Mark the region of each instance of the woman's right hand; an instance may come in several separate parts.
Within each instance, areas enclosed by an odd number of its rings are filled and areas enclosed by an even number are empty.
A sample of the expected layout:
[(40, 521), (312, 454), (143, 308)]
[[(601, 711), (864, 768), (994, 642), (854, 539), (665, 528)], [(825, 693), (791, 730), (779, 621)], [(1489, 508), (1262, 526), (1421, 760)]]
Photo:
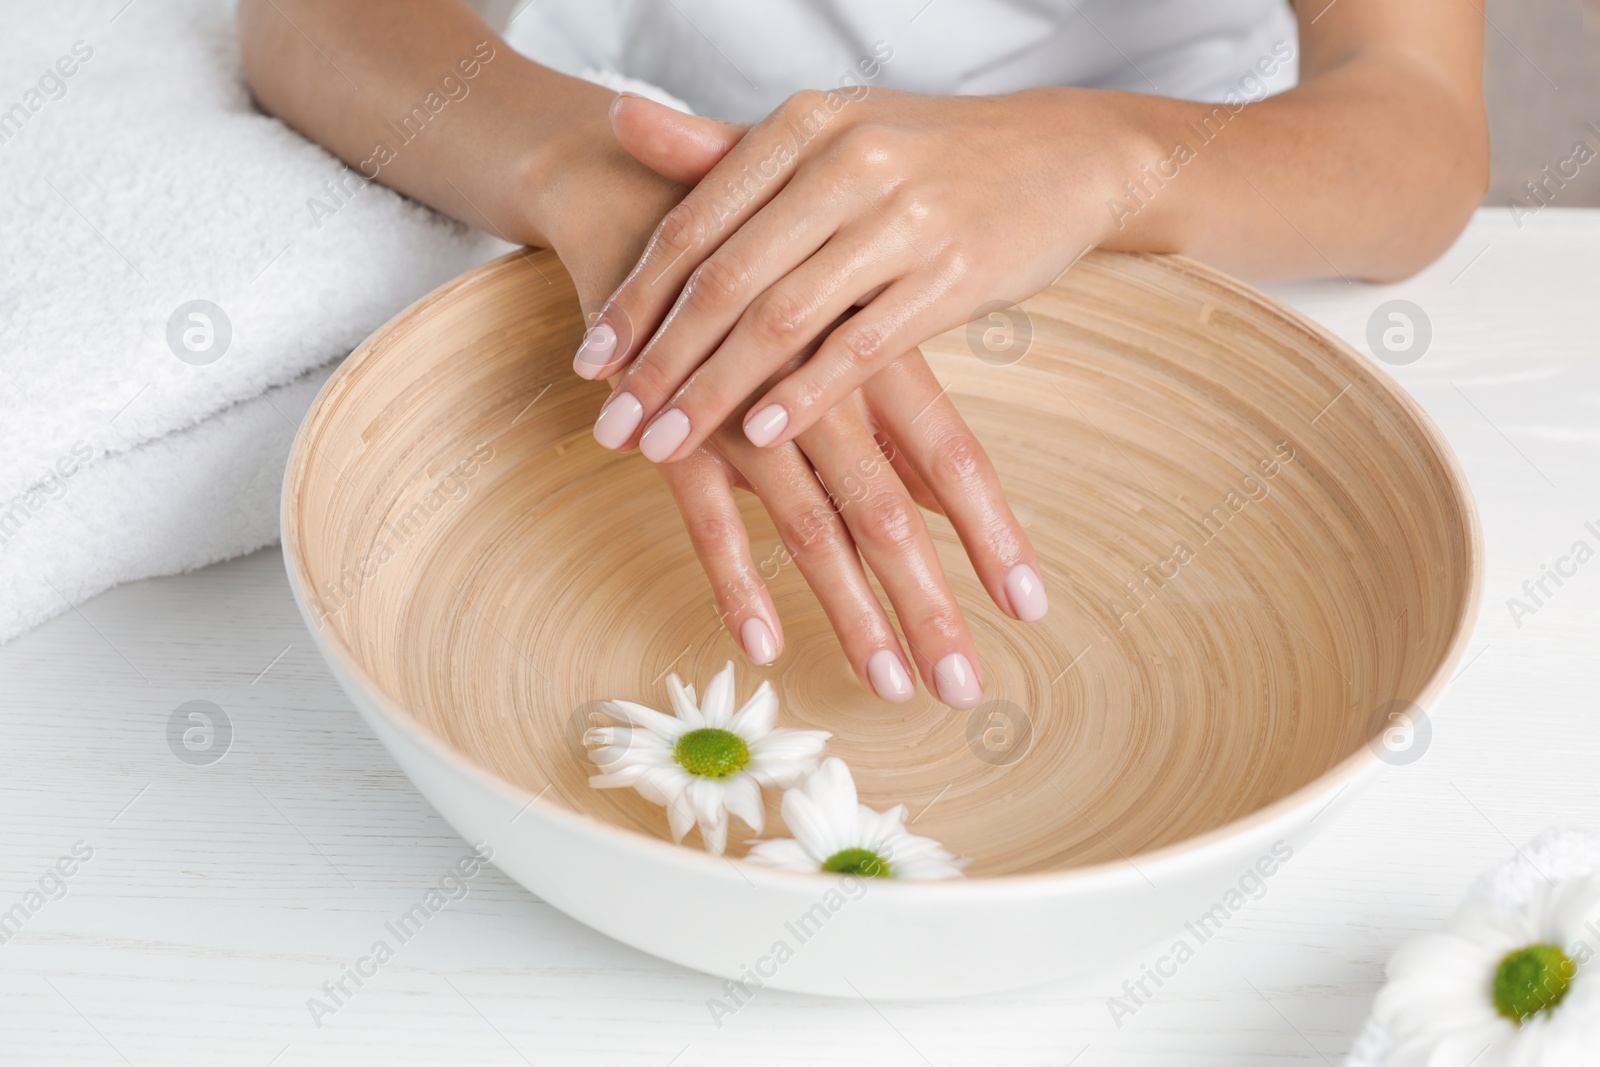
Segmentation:
[[(972, 708), (982, 699), (981, 667), (974, 643), (945, 576), (918, 504), (949, 515), (991, 597), (1014, 618), (1037, 619), (1046, 607), (1036, 561), (985, 453), (915, 349), (844, 401), (797, 440), (778, 448), (756, 449), (741, 431), (741, 410), (686, 461), (658, 467), (677, 503), (728, 630), (754, 663), (772, 663), (783, 651), (783, 631), (736, 503), (734, 489), (747, 489), (760, 497), (784, 543), (776, 564), (794, 562), (818, 597), (858, 678), (886, 701), (903, 702), (914, 694), (913, 671), (947, 705)], [(720, 137), (698, 124), (692, 137), (672, 128), (628, 131), (630, 145), (650, 145), (644, 159), (662, 173), (643, 176), (633, 156), (614, 157), (609, 144), (569, 176), (567, 202), (588, 213), (552, 230), (556, 250), (571, 273), (590, 321), (600, 302), (622, 281), (662, 217), (695, 181), (739, 140), (740, 127), (725, 127)], [(909, 663), (890, 618), (867, 579), (869, 565), (892, 603), (910, 648)], [(613, 406), (608, 404), (595, 432), (604, 435)]]

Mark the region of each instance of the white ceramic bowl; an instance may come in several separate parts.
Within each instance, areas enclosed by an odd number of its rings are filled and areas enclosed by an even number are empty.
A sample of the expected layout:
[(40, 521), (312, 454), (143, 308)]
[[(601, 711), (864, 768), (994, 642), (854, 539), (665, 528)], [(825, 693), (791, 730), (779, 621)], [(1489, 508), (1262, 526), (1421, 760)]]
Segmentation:
[[(859, 692), (793, 567), (772, 580), (791, 646), (773, 672), (790, 724), (831, 728), (870, 805), (909, 802), (917, 830), (976, 858), (964, 881), (843, 881), (771, 870), (669, 843), (661, 811), (634, 797), (588, 789), (581, 745), (589, 700), (619, 696), (664, 706), (660, 678), (671, 665), (701, 685), (730, 652), (667, 496), (642, 458), (604, 453), (587, 434), (604, 389), (567, 371), (582, 328), (569, 282), (550, 254), (513, 253), (431, 294), (373, 335), (330, 380), (305, 421), (286, 475), (282, 535), (292, 589), (321, 650), (350, 699), (410, 778), (466, 840), (492, 845), (494, 862), (542, 900), (638, 949), (735, 981), (813, 993), (898, 998), (951, 996), (1028, 986), (1104, 968), (1186, 929), (1227, 922), (1381, 766), (1421, 754), (1431, 707), (1466, 646), (1482, 579), (1479, 534), (1464, 480), (1441, 438), (1407, 396), (1336, 340), (1246, 287), (1181, 259), (1094, 254), (1025, 307), (1029, 346), (996, 359), (961, 330), (925, 347), (930, 361), (990, 449), (1039, 549), (1052, 590), (1052, 615), (1030, 628), (987, 606), (943, 520), (930, 520), (989, 665), (989, 693), (1028, 720), (1027, 748), (998, 754), (975, 747), (974, 720), (925, 699), (893, 712)], [(1201, 529), (1209, 535), (1178, 577), (1118, 605), (1146, 565)], [(758, 545), (775, 537), (754, 506), (747, 513)], [(1240, 488), (1249, 499), (1226, 513), (1207, 506)], [(1263, 473), (1278, 441), (1294, 456)], [(741, 694), (758, 674), (741, 666)]]

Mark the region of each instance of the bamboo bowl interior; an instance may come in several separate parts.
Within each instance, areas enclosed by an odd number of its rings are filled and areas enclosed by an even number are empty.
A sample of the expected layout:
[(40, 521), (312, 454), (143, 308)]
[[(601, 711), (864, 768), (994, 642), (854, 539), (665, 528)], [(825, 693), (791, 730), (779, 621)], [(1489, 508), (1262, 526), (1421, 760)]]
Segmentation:
[[(602, 450), (589, 433), (607, 387), (578, 380), (568, 369), (583, 328), (571, 284), (552, 254), (522, 252), (477, 269), (394, 319), (344, 364), (314, 407), (290, 465), (284, 532), (290, 558), (326, 635), (400, 707), (471, 761), (548, 802), (666, 840), (664, 811), (628, 791), (591, 789), (581, 739), (601, 698), (626, 698), (663, 708), (669, 669), (702, 687), (727, 658), (738, 662), (740, 700), (765, 676), (779, 689), (782, 725), (829, 729), (869, 805), (908, 804), (919, 831), (974, 859), (970, 877), (1057, 871), (1140, 854), (1216, 830), (1296, 792), (1363, 751), (1393, 700), (1426, 700), (1463, 642), (1477, 590), (1477, 527), (1457, 468), (1413, 403), (1341, 345), (1246, 287), (1180, 258), (1094, 253), (1026, 306), (1033, 338), (1023, 358), (1003, 366), (977, 357), (962, 330), (924, 346), (928, 358), (993, 458), (1042, 560), (1052, 611), (1038, 625), (1009, 621), (989, 601), (946, 522), (928, 520), (985, 660), (987, 704), (973, 713), (952, 711), (923, 693), (904, 707), (880, 703), (856, 683), (818, 606), (754, 497), (743, 498), (744, 515), (786, 628), (788, 650), (770, 669), (750, 667), (725, 633), (671, 497), (644, 458)], [(736, 822), (728, 853), (741, 856), (749, 840)], [(772, 799), (769, 833), (783, 831)]]

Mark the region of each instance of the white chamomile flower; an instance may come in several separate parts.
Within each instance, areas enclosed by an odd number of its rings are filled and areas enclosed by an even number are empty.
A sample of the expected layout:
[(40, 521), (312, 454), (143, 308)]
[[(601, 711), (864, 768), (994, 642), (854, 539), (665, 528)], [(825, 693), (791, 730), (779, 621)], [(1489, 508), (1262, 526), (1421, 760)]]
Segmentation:
[(967, 860), (959, 859), (934, 840), (909, 833), (903, 823), (907, 808), (900, 804), (882, 814), (859, 803), (851, 772), (842, 760), (830, 757), (798, 787), (785, 792), (781, 812), (795, 838), (756, 842), (745, 858), (770, 866), (815, 873), (850, 873), (864, 876), (924, 880), (960, 877)]
[(606, 701), (603, 706), (611, 715), (634, 725), (592, 728), (583, 737), (602, 773), (589, 779), (596, 788), (633, 788), (652, 802), (666, 806), (673, 839), (679, 842), (698, 823), (706, 849), (719, 854), (725, 851), (730, 812), (759, 833), (764, 825), (761, 789), (787, 787), (814, 769), (829, 735), (826, 731), (775, 728), (779, 701), (766, 680), (738, 711), (734, 710), (734, 666), (731, 660), (706, 689), (704, 703), (697, 703), (696, 692), (674, 673), (667, 679), (675, 717), (629, 701)]
[(1597, 1067), (1600, 1063), (1600, 875), (1540, 885), (1525, 908), (1511, 912), (1477, 899), (1463, 906), (1438, 932), (1402, 945), (1388, 965), (1388, 983), (1378, 996), (1373, 1013), (1393, 1041), (1389, 1062), (1396, 1067), (1423, 1067), (1470, 1063), (1475, 1067)]

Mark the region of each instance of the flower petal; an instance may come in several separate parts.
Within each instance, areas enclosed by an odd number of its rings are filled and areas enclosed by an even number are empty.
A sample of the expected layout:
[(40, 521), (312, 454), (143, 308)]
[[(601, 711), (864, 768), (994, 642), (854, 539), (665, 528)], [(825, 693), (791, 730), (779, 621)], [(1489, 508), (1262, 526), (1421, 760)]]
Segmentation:
[(814, 772), (825, 743), (826, 734), (820, 731), (801, 731), (777, 729), (750, 745), (751, 759), (745, 770), (765, 787), (787, 788)]
[[(934, 839), (913, 834), (898, 828), (883, 838), (879, 851), (889, 862), (894, 877), (910, 880), (926, 880), (962, 877), (964, 868), (971, 860), (958, 857)], [(904, 810), (898, 806), (894, 811), (901, 813), (893, 821), (897, 827)]]
[(691, 783), (691, 777), (676, 764), (642, 768), (643, 774), (635, 784), (636, 790), (647, 799), (659, 805), (665, 805), (679, 799)]
[(707, 724), (697, 705), (693, 686), (685, 686), (677, 674), (673, 673), (668, 678), (669, 695), (678, 719), (684, 724), (684, 731), (701, 728)]
[(775, 691), (769, 681), (764, 680), (752, 696), (729, 721), (727, 728), (743, 737), (748, 744), (755, 742), (766, 736), (774, 727), (779, 706)]
[(675, 843), (681, 843), (688, 831), (694, 826), (696, 821), (693, 813), (684, 799), (680, 797), (666, 805), (670, 829)]
[(603, 708), (615, 717), (631, 722), (648, 730), (660, 738), (674, 742), (689, 728), (684, 721), (634, 702), (621, 700), (604, 701)]
[(1548, 903), (1545, 928), (1546, 939), (1568, 950), (1582, 940), (1592, 953), (1600, 950), (1600, 946), (1592, 944), (1594, 932), (1600, 930), (1600, 873), (1589, 877), (1571, 879), (1558, 883), (1557, 891), (1552, 893)]
[(734, 663), (730, 660), (726, 664), (723, 670), (717, 673), (708, 687), (700, 708), (706, 725), (710, 727), (726, 729), (733, 716), (734, 706)]
[(820, 871), (820, 865), (797, 840), (789, 838), (755, 842), (744, 858), (753, 862), (785, 869), (814, 873)]
[(859, 803), (853, 778), (847, 765), (836, 757), (830, 757), (822, 762), (817, 772), (808, 779), (804, 787), (817, 806), (820, 813), (841, 836), (855, 838), (860, 836)]
[(703, 822), (700, 825), (702, 839), (708, 851), (721, 856), (726, 851), (726, 841), (728, 829), (728, 821), (725, 817), (710, 825)]
[(814, 802), (799, 787), (785, 792), (781, 806), (784, 821), (795, 838), (819, 866), (841, 848), (832, 827), (821, 816)]
[(725, 817), (725, 800), (726, 788), (724, 782), (700, 776), (691, 776), (686, 792), (690, 807), (698, 821), (702, 824), (714, 822)]
[(756, 781), (748, 775), (740, 774), (726, 781), (722, 799), (727, 811), (743, 820), (758, 835), (764, 829), (764, 813), (760, 789)]

